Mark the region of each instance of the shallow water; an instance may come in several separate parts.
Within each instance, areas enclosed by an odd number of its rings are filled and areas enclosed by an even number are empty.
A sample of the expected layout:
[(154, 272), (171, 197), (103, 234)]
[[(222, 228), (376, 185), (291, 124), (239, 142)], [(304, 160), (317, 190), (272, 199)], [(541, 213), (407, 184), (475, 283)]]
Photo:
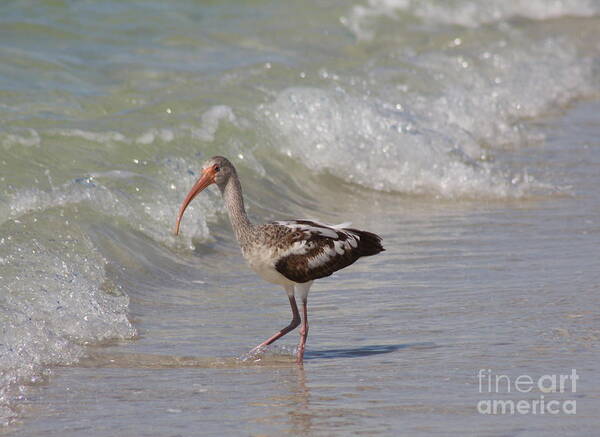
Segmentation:
[[(599, 4), (590, 1), (520, 2), (373, 1), (360, 3), (308, 2), (299, 7), (272, 2), (218, 4), (181, 1), (167, 9), (157, 2), (6, 3), (0, 28), (0, 258), (2, 339), (0, 343), (0, 414), (4, 433), (19, 435), (281, 435), (399, 435), (555, 435), (591, 435), (597, 429), (600, 388), (597, 365), (600, 216)], [(170, 234), (179, 204), (196, 177), (203, 159), (217, 153), (231, 157), (239, 169), (251, 217), (258, 221), (308, 217), (332, 223), (347, 222), (383, 235), (386, 251), (314, 284), (309, 300), (311, 327), (305, 366), (297, 368), (292, 357), (298, 334), (290, 334), (264, 353), (246, 360), (248, 350), (286, 324), (290, 316), (285, 292), (255, 277), (241, 257), (216, 190), (209, 190), (192, 203), (177, 238)], [(480, 370), (508, 377), (579, 374), (576, 392), (481, 393)], [(540, 400), (576, 400), (576, 414), (479, 414), (478, 403), (485, 399)]]

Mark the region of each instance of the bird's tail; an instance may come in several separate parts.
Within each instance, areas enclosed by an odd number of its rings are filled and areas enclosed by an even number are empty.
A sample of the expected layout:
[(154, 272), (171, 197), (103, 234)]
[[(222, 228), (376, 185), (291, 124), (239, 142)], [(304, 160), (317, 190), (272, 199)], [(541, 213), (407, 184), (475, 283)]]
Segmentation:
[(345, 228), (344, 230), (348, 231), (360, 237), (358, 246), (359, 256), (370, 256), (375, 255), (385, 250), (382, 245), (382, 238), (376, 234), (366, 231), (359, 230), (350, 228)]

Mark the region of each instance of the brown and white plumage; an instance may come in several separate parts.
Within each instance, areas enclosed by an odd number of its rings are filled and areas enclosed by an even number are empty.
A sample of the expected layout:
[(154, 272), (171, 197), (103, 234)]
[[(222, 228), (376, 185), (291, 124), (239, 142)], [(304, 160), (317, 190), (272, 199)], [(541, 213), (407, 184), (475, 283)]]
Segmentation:
[(255, 348), (254, 351), (270, 344), (298, 326), (301, 321), (295, 298), (299, 295), (303, 304), (303, 319), (300, 342), (298, 347), (297, 362), (302, 363), (304, 348), (308, 332), (307, 297), (312, 281), (325, 277), (352, 264), (361, 257), (374, 255), (384, 250), (381, 244), (381, 238), (375, 234), (347, 227), (349, 224), (327, 225), (307, 220), (279, 221), (261, 225), (253, 225), (248, 218), (244, 206), (241, 187), (235, 168), (226, 158), (217, 156), (208, 160), (203, 168), (202, 175), (188, 194), (180, 209), (175, 230), (178, 234), (181, 220), (187, 206), (196, 195), (212, 183), (218, 186), (223, 196), (234, 232), (242, 250), (243, 255), (252, 269), (267, 281), (283, 286), (288, 295), (293, 315), (292, 323)]
[(361, 257), (377, 254), (381, 251), (381, 239), (376, 235), (368, 232), (350, 228), (344, 228), (344, 224), (335, 226), (305, 220), (273, 222), (275, 226), (280, 226), (288, 230), (281, 240), (285, 249), (280, 255), (275, 265), (276, 270), (291, 281), (302, 283), (326, 277), (339, 270), (352, 264)]

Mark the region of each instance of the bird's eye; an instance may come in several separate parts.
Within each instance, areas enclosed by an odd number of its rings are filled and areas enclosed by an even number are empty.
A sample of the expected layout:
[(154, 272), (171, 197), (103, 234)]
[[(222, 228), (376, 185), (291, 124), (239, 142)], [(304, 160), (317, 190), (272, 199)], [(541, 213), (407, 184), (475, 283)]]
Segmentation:
[(215, 167), (214, 165), (214, 170), (215, 172), (219, 172), (220, 170), (220, 168), (217, 164)]

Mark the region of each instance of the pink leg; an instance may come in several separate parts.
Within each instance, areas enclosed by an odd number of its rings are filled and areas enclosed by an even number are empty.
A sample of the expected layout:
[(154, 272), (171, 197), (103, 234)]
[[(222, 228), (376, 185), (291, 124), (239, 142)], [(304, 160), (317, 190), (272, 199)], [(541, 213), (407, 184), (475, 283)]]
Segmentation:
[(288, 333), (297, 327), (300, 323), (300, 316), (296, 302), (295, 297), (290, 295), (289, 299), (292, 310), (293, 316), (292, 320), (289, 325), (278, 332), (264, 342), (254, 348), (250, 352), (250, 354), (256, 352), (266, 346), (271, 344), (281, 337)]
[(304, 351), (309, 329), (307, 310), (307, 299), (303, 299), (303, 321), (302, 326), (300, 332), (300, 341), (298, 346), (297, 357), (297, 364), (302, 364), (303, 362)]

